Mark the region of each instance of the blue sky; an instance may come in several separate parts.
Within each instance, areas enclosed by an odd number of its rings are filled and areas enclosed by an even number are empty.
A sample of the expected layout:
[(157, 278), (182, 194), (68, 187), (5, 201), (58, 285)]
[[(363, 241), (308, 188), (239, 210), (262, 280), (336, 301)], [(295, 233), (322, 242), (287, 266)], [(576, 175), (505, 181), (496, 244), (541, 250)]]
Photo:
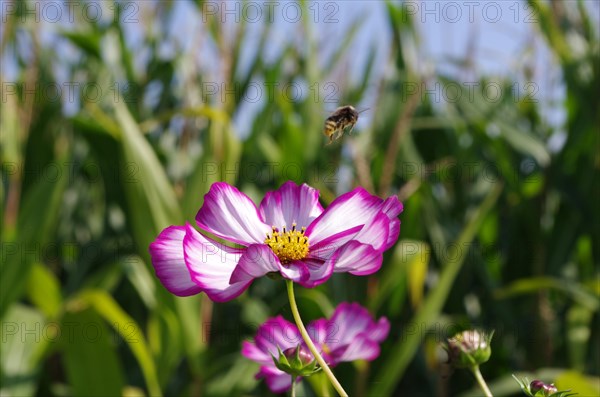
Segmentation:
[[(517, 84), (534, 83), (538, 89), (536, 98), (546, 103), (548, 123), (559, 126), (565, 115), (552, 110), (552, 103), (563, 100), (564, 92), (560, 71), (545, 44), (536, 33), (536, 14), (522, 1), (515, 0), (497, 1), (480, 1), (418, 1), (394, 2), (414, 18), (420, 41), (418, 46), (412, 49), (413, 66), (420, 71), (441, 72), (466, 81), (473, 81), (479, 75), (513, 78)], [(324, 55), (333, 52), (350, 24), (359, 19), (363, 24), (352, 46), (352, 57), (326, 81), (320, 82), (321, 86), (336, 79), (359, 75), (373, 43), (377, 46), (375, 76), (384, 74), (391, 34), (388, 29), (385, 3), (381, 1), (344, 0), (340, 1), (309, 1), (309, 18), (312, 22), (320, 53)], [(267, 3), (273, 11), (274, 27), (264, 58), (267, 62), (274, 59), (289, 40), (303, 46), (302, 25), (298, 13), (300, 9), (296, 2), (284, 0), (269, 3), (261, 0), (243, 3), (206, 1), (204, 11), (220, 17), (233, 33), (236, 22), (243, 18), (248, 20), (249, 31), (245, 39), (243, 63), (249, 59), (258, 40), (259, 29), (266, 18)], [(154, 34), (167, 38), (161, 50), (166, 57), (178, 50), (192, 54), (195, 65), (217, 83), (220, 78), (219, 64), (214, 61), (215, 50), (203, 33), (206, 25), (195, 7), (186, 1), (175, 1), (175, 12), (170, 20), (151, 24)], [(27, 23), (41, 23), (42, 29), (42, 43), (63, 53), (67, 62), (74, 55), (69, 46), (60, 45), (56, 39), (57, 30), (69, 26), (65, 7), (63, 17), (58, 23), (44, 21), (44, 17), (37, 22), (30, 16)], [(155, 1), (138, 2), (124, 2), (132, 20), (144, 20), (155, 15), (154, 10), (160, 3)], [(143, 23), (127, 23), (128, 40), (132, 48), (139, 46), (144, 27)], [(15, 78), (10, 54), (3, 54), (1, 63), (3, 80), (8, 81)], [(250, 104), (237, 121), (242, 136), (247, 121), (256, 105)], [(473, 71), (467, 74), (464, 68), (456, 66), (455, 61), (469, 57), (473, 60)], [(599, 1), (587, 0), (586, 5), (594, 17), (600, 15)], [(533, 75), (527, 80), (515, 71), (522, 70), (523, 63), (529, 65)], [(105, 2), (97, 3), (102, 9), (102, 18), (112, 18)], [(143, 70), (144, 52), (140, 50), (134, 58)], [(3, 18), (7, 12), (6, 1), (1, 1), (0, 13)], [(370, 107), (369, 100), (374, 97), (367, 96), (365, 103), (356, 105), (363, 108)], [(64, 70), (57, 64), (55, 69), (60, 80)], [(43, 9), (48, 19), (55, 10)], [(366, 114), (360, 118), (368, 119), (370, 115)], [(337, 104), (326, 104), (334, 109)]]

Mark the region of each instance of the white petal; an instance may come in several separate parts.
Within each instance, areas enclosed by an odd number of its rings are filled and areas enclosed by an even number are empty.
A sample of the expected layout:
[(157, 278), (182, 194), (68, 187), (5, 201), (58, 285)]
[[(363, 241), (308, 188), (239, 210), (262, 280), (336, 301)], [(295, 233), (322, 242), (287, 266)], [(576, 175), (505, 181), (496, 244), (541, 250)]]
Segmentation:
[(323, 262), (322, 260), (318, 260), (307, 258), (302, 261), (305, 265), (308, 270), (309, 274), (307, 278), (303, 280), (298, 281), (301, 285), (307, 288), (312, 288), (323, 283), (328, 280), (331, 276), (334, 270), (335, 261), (329, 261)]
[(204, 198), (204, 202), (196, 217), (197, 224), (202, 229), (226, 240), (246, 246), (251, 244), (264, 242), (266, 236), (272, 229), (262, 221), (255, 205), (250, 198), (234, 187), (225, 183), (219, 182), (213, 184)]
[(381, 266), (383, 258), (381, 251), (374, 249), (370, 244), (363, 244), (357, 241), (351, 241), (339, 249), (325, 262), (329, 265), (330, 261), (333, 265), (333, 271), (337, 273), (346, 272), (356, 275), (369, 275), (379, 270)]
[(279, 272), (279, 259), (267, 245), (263, 244), (253, 244), (248, 247), (240, 259), (238, 265), (233, 272), (231, 276), (230, 282), (234, 283), (247, 281), (256, 278), (261, 277), (271, 272)]
[(375, 250), (382, 250), (387, 245), (391, 220), (383, 213), (379, 213), (366, 224), (353, 238), (353, 240), (362, 243), (371, 245)]
[(366, 335), (358, 335), (353, 339), (352, 343), (344, 346), (339, 352), (335, 351), (332, 354), (335, 363), (344, 362), (349, 362), (361, 359), (366, 360), (373, 360), (379, 356), (380, 352), (380, 347), (378, 343), (369, 339)]
[(381, 212), (383, 201), (375, 196), (371, 195), (364, 189), (359, 187), (350, 192), (342, 195), (335, 199), (332, 203), (307, 229), (306, 234), (312, 247), (319, 248), (323, 245), (337, 245), (338, 248), (349, 240), (377, 215)]
[(315, 189), (305, 184), (298, 186), (293, 181), (288, 181), (277, 190), (266, 194), (260, 205), (260, 212), (264, 220), (267, 224), (281, 228), (284, 226), (291, 228), (293, 222), (296, 222), (298, 228), (306, 227), (324, 211), (318, 200), (319, 192)]
[(244, 250), (229, 247), (207, 238), (194, 229), (191, 225), (187, 224), (186, 233), (184, 240), (184, 254), (185, 262), (192, 276), (192, 278), (213, 301), (221, 302), (230, 300), (240, 295), (249, 285), (252, 281), (252, 279), (237, 283), (230, 284), (230, 278)]
[(163, 285), (172, 293), (178, 296), (187, 296), (197, 294), (202, 291), (201, 287), (193, 281), (184, 259), (183, 240), (186, 233), (185, 226), (172, 226), (163, 230), (149, 248), (150, 253), (155, 271), (157, 276)]

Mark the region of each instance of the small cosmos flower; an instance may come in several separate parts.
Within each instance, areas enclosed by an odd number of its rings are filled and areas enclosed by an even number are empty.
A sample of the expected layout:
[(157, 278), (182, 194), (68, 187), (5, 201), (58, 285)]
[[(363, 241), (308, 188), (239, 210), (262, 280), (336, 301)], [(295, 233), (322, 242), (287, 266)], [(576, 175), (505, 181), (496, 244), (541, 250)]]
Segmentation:
[(258, 208), (247, 195), (227, 183), (214, 183), (204, 198), (204, 202), (196, 217), (197, 226), (203, 231), (223, 239), (227, 244), (222, 244), (198, 231), (188, 223), (184, 226), (171, 226), (162, 231), (149, 248), (157, 277), (170, 292), (181, 297), (204, 292), (214, 301), (228, 301), (242, 294), (256, 278), (275, 273), (309, 288), (322, 284), (335, 272), (348, 272), (355, 275), (370, 275), (381, 267), (383, 253), (397, 241), (400, 229), (399, 215), (403, 207), (395, 196), (382, 200), (359, 187), (335, 199), (325, 211), (319, 203), (319, 191), (305, 184), (299, 186), (289, 181), (273, 192), (268, 192)]
[[(385, 339), (389, 332), (389, 322), (384, 316), (376, 322), (365, 308), (356, 303), (341, 303), (335, 310), (330, 319), (319, 319), (312, 322), (307, 326), (308, 333), (328, 365), (334, 366), (342, 362), (349, 362), (357, 360), (365, 360), (372, 361), (380, 355), (380, 345)], [(287, 352), (294, 351), (299, 347), (305, 363), (309, 365), (314, 358), (304, 343), (296, 325), (286, 321), (281, 315), (268, 320), (259, 327), (253, 342), (245, 341), (242, 348), (242, 354), (253, 361), (258, 362), (261, 366), (255, 378), (260, 379), (264, 378), (270, 390), (276, 393), (280, 393), (289, 389), (291, 385), (291, 375), (277, 368), (273, 358), (279, 357), (279, 351)]]

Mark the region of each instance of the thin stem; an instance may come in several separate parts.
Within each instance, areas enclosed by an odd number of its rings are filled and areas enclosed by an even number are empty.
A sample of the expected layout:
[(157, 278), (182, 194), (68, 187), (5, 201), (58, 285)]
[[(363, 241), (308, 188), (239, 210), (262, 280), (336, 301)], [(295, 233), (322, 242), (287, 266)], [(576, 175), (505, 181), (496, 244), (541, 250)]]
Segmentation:
[(292, 375), (291, 378), (291, 397), (296, 397), (296, 380), (294, 375)]
[(484, 379), (481, 373), (478, 365), (474, 365), (476, 366), (471, 367), (471, 371), (475, 377), (480, 387), (484, 393), (486, 397), (493, 397), (493, 396)]
[(312, 341), (302, 321), (297, 307), (293, 287), (293, 282), (290, 280), (286, 280), (288, 296), (294, 319), (304, 341), (322, 369), (340, 396), (344, 397), (348, 397), (348, 395), (340, 384)]

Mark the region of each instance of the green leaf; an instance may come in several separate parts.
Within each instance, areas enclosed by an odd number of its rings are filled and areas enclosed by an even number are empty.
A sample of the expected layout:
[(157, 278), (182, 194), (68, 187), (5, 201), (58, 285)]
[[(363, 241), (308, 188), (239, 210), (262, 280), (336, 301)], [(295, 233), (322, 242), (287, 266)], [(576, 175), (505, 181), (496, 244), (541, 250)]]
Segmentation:
[(318, 289), (314, 288), (304, 288), (298, 290), (298, 297), (304, 299), (312, 300), (319, 308), (325, 317), (329, 317), (334, 313), (335, 308), (330, 299), (327, 295)]
[(565, 371), (555, 379), (555, 384), (558, 390), (571, 390), (571, 392), (576, 393), (580, 396), (596, 396), (600, 395), (600, 377), (587, 377), (576, 371)]
[(424, 243), (420, 243), (418, 248), (416, 250), (419, 254), (413, 256), (411, 261), (407, 264), (408, 280), (409, 291), (411, 300), (413, 307), (419, 307), (422, 301), (429, 260), (429, 256), (430, 254), (428, 245)]
[(78, 301), (85, 303), (94, 308), (99, 315), (107, 322), (111, 325), (129, 347), (139, 364), (145, 379), (149, 392), (153, 396), (160, 396), (162, 393), (158, 382), (156, 370), (148, 345), (139, 325), (125, 312), (111, 296), (104, 291), (98, 290), (85, 290), (79, 295), (74, 303)]
[(227, 123), (227, 125), (230, 121), (228, 114), (222, 110), (214, 107), (204, 106), (200, 106), (196, 107), (187, 108), (170, 110), (155, 116), (141, 123), (139, 127), (142, 132), (146, 132), (158, 127), (162, 124), (168, 122), (176, 116), (181, 116), (187, 118), (205, 118), (211, 121)]
[(155, 279), (148, 269), (148, 267), (139, 256), (128, 256), (121, 259), (121, 264), (125, 274), (132, 284), (147, 307), (151, 309), (156, 306), (156, 293), (155, 295), (156, 284)]
[[(182, 354), (188, 353), (189, 357), (197, 359), (198, 355), (195, 351), (193, 343), (187, 344), (188, 340), (182, 329), (183, 318), (178, 317), (169, 307), (162, 307), (158, 310), (154, 310), (151, 315), (148, 321), (147, 331), (148, 345), (151, 350), (156, 363), (157, 373), (159, 378), (160, 384), (166, 384), (172, 376), (176, 366), (180, 364), (182, 358)], [(190, 366), (193, 370), (197, 369), (197, 361), (190, 361)], [(200, 339), (197, 333), (193, 342)], [(197, 318), (193, 315), (190, 317), (195, 320)], [(195, 323), (200, 324), (196, 320)]]
[(207, 395), (216, 396), (224, 396), (241, 395), (240, 390), (250, 390), (256, 383), (254, 376), (256, 372), (255, 363), (240, 355), (232, 357), (227, 368), (224, 372), (220, 372), (220, 376), (210, 379), (207, 385)]
[(183, 344), (185, 347), (185, 351), (194, 369), (199, 370), (199, 360), (200, 354), (206, 347), (206, 339), (200, 335), (205, 335), (207, 325), (198, 319), (199, 314), (202, 312), (202, 308), (205, 304), (209, 306), (213, 304), (204, 294), (185, 298), (175, 298), (175, 306), (176, 324), (180, 326), (183, 337)]
[(18, 115), (19, 115), (19, 107), (15, 95), (5, 95), (2, 104), (3, 108), (2, 117), (0, 121), (0, 131), (3, 131), (0, 135), (0, 153), (3, 159), (3, 167), (7, 166), (5, 171), (9, 171), (9, 165), (13, 165), (16, 166), (21, 160), (20, 145), (20, 135), (22, 134), (22, 130)]
[(262, 300), (254, 298), (248, 296), (244, 299), (244, 303), (242, 307), (241, 320), (246, 323), (252, 326), (257, 326), (265, 322), (269, 317), (269, 308)]
[(19, 214), (16, 241), (1, 241), (3, 253), (0, 264), (0, 319), (12, 302), (19, 298), (27, 280), (29, 272), (33, 264), (37, 262), (42, 255), (41, 250), (49, 240), (51, 233), (56, 226), (60, 213), (60, 206), (68, 178), (63, 176), (68, 175), (68, 157), (57, 159), (57, 164), (63, 177), (57, 178), (49, 178), (41, 177), (34, 186), (30, 188), (23, 200)]
[(61, 347), (64, 353), (64, 359), (66, 374), (72, 389), (70, 394), (74, 396), (96, 396), (100, 397), (121, 395), (124, 385), (123, 370), (116, 352), (114, 343), (111, 343), (109, 329), (94, 310), (86, 309), (81, 311), (65, 313), (62, 323)]
[(539, 28), (545, 36), (550, 46), (556, 53), (563, 63), (569, 63), (572, 57), (572, 53), (565, 34), (558, 25), (555, 13), (551, 7), (539, 0), (528, 0), (528, 5), (535, 10), (535, 15), (539, 22)]
[(234, 185), (237, 181), (240, 168), (241, 144), (229, 122), (220, 122), (214, 121), (211, 125), (209, 131), (209, 138), (207, 144), (207, 153), (198, 160), (194, 170), (188, 179), (183, 199), (183, 206), (186, 219), (194, 218), (203, 201), (203, 195), (207, 193), (212, 183), (219, 181), (223, 181)]
[(168, 179), (164, 169), (152, 148), (140, 130), (123, 101), (117, 101), (114, 103), (117, 120), (121, 130), (122, 138), (122, 145), (125, 162), (122, 166), (123, 177), (122, 184), (127, 196), (134, 235), (138, 244), (138, 251), (143, 258), (149, 258), (147, 249), (149, 245), (164, 228), (173, 224), (183, 224), (183, 218), (173, 188)]
[(523, 294), (528, 294), (545, 290), (553, 290), (561, 292), (588, 309), (596, 312), (600, 307), (600, 299), (591, 292), (586, 290), (581, 284), (563, 279), (557, 279), (550, 277), (535, 277), (533, 278), (521, 279), (514, 282), (503, 288), (499, 289), (495, 292), (495, 296), (499, 299), (503, 299)]
[(526, 155), (529, 155), (536, 159), (537, 163), (544, 167), (550, 163), (550, 155), (545, 145), (540, 138), (525, 130), (518, 128), (498, 117), (494, 121), (499, 127), (502, 135), (514, 148), (516, 150)]
[(40, 354), (46, 347), (50, 335), (43, 315), (39, 311), (16, 303), (7, 312), (1, 323), (2, 330), (1, 334), (0, 365), (1, 369), (0, 388), (0, 396), (29, 396), (34, 395), (37, 387), (37, 380)]
[(567, 340), (570, 363), (572, 367), (581, 371), (585, 369), (587, 353), (590, 351), (589, 344), (592, 328), (593, 311), (579, 305), (575, 305), (568, 310), (567, 317)]
[(57, 317), (61, 309), (62, 303), (62, 295), (59, 282), (55, 275), (45, 266), (39, 263), (35, 263), (32, 267), (31, 271), (27, 280), (27, 294), (30, 300), (50, 319)]
[(98, 33), (94, 32), (86, 32), (62, 31), (61, 35), (73, 43), (77, 47), (92, 57), (97, 59), (101, 59), (100, 45), (101, 37)]

